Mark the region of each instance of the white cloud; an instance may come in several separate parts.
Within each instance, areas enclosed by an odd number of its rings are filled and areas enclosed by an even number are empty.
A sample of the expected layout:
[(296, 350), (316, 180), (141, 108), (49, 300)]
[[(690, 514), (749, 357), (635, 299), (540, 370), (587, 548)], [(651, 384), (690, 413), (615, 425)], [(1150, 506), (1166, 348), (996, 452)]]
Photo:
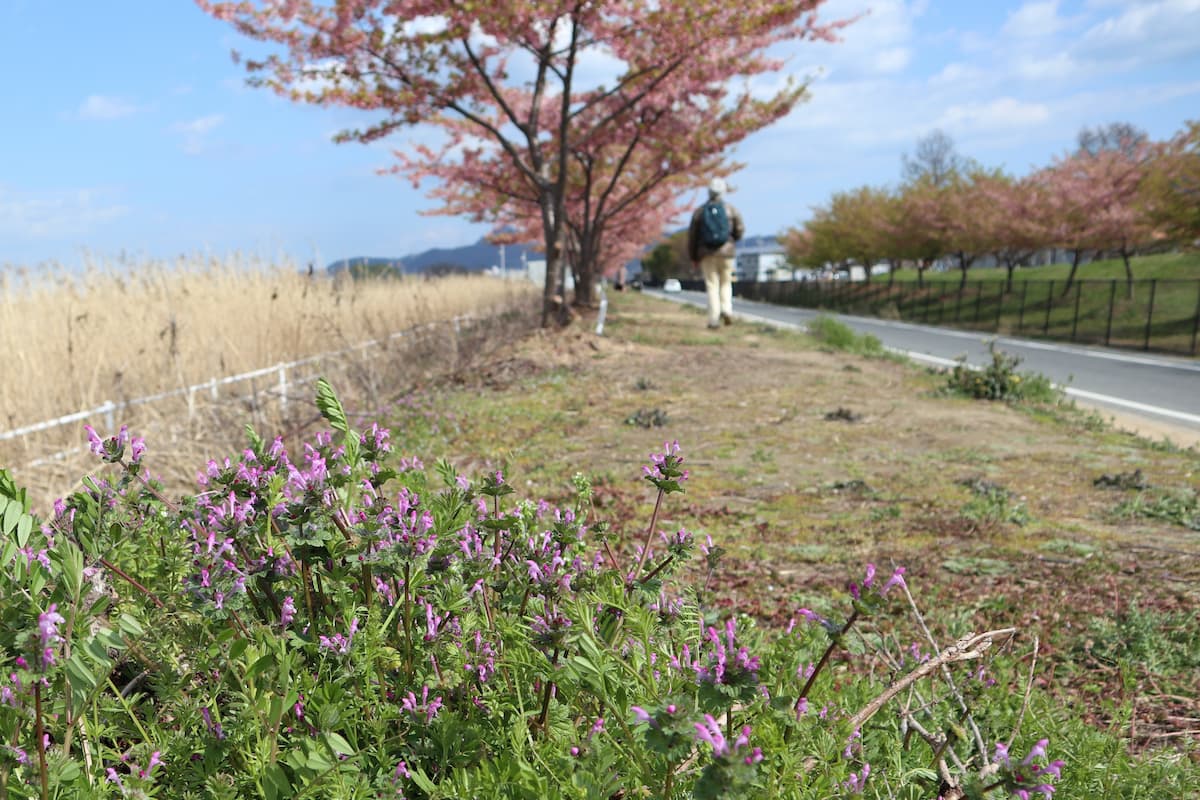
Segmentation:
[(988, 131), (1003, 128), (1026, 128), (1041, 124), (1050, 119), (1050, 110), (1045, 104), (1023, 102), (1010, 97), (1002, 97), (985, 103), (968, 103), (953, 105), (946, 109), (937, 120), (934, 126), (944, 128), (952, 132)]
[(224, 122), (224, 115), (218, 113), (200, 117), (187, 121), (174, 123), (171, 127), (171, 131), (182, 135), (182, 150), (189, 155), (199, 155), (206, 151), (208, 143), (208, 134)]
[(1051, 36), (1064, 28), (1069, 23), (1058, 14), (1059, 0), (1036, 0), (1024, 4), (1009, 15), (1002, 29), (1004, 35), (1016, 38), (1039, 38)]
[(1036, 82), (1065, 80), (1087, 72), (1085, 68), (1073, 59), (1071, 55), (1065, 52), (1061, 52), (1052, 56), (1044, 58), (1028, 54), (1018, 55), (1015, 59), (1012, 68), (1015, 74), (1023, 79)]
[(820, 8), (820, 18), (827, 22), (858, 17), (853, 23), (839, 32), (841, 42), (831, 46), (803, 44), (798, 46), (808, 61), (819, 56), (819, 63), (832, 73), (845, 76), (891, 74), (901, 71), (908, 66), (915, 38), (914, 21), (924, 11), (925, 3), (900, 0), (831, 0)]
[(108, 200), (109, 191), (87, 188), (60, 190), (26, 191), (0, 186), (0, 235), (19, 240), (76, 236), (90, 233), (107, 223), (127, 215), (129, 207)]
[(884, 74), (894, 73), (903, 71), (911, 61), (911, 52), (908, 48), (898, 47), (882, 51), (875, 56), (874, 67), (876, 72)]
[(1086, 31), (1080, 44), (1081, 50), (1098, 59), (1134, 59), (1144, 62), (1160, 61), (1181, 56), (1200, 57), (1200, 0), (1151, 0), (1144, 2), (1120, 6), (1123, 12), (1097, 23)]
[(94, 94), (88, 96), (81, 104), (76, 112), (78, 119), (102, 121), (114, 120), (137, 113), (139, 109), (135, 104), (118, 97)]
[(929, 83), (935, 86), (944, 85), (961, 88), (970, 85), (975, 85), (987, 78), (988, 74), (985, 70), (971, 64), (960, 62), (953, 62), (948, 64), (940, 71), (929, 79)]

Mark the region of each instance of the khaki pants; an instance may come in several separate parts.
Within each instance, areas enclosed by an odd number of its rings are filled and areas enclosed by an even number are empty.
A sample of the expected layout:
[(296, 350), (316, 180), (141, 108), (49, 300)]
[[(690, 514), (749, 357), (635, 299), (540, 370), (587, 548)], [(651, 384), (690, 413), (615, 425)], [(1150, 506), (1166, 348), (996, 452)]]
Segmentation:
[(704, 256), (700, 261), (700, 266), (704, 279), (707, 293), (708, 323), (711, 328), (719, 325), (722, 313), (732, 317), (732, 280), (735, 263), (735, 258), (718, 252)]

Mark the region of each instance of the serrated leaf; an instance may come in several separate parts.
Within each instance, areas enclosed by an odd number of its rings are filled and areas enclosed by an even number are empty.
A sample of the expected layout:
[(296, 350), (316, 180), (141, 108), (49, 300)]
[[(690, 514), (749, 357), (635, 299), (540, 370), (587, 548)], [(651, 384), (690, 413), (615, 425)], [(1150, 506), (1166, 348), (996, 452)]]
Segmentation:
[(321, 377), (317, 379), (316, 390), (316, 404), (319, 411), (334, 429), (347, 433), (349, 429), (348, 420), (344, 409), (340, 401), (337, 397), (332, 387), (325, 378)]
[(256, 455), (261, 456), (263, 452), (263, 448), (264, 442), (261, 436), (257, 433), (252, 424), (247, 423), (244, 429), (251, 449)]

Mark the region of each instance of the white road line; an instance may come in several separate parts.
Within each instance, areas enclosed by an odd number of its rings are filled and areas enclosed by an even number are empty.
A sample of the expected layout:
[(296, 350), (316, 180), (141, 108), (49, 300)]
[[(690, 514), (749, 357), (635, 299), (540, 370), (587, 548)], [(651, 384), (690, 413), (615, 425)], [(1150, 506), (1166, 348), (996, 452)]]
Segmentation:
[(985, 342), (995, 339), (998, 344), (1072, 354), (1121, 362), (1179, 369), (1200, 372), (1200, 364), (1179, 360), (1101, 351), (1082, 346), (1050, 343), (1004, 336), (999, 337), (982, 332), (962, 331), (897, 321), (858, 317), (851, 315), (841, 315), (860, 321), (864, 324), (921, 331), (934, 335)]
[[(1197, 415), (1055, 384), (1055, 386), (1071, 396), (1200, 425), (1200, 415)], [(1170, 366), (1200, 371), (1200, 365), (1181, 364), (1169, 361), (1163, 361), (1142, 357), (1103, 353), (1096, 353), (1078, 348), (1038, 343), (1031, 345), (1023, 340), (1000, 339), (1014, 344), (1081, 354), (1121, 361), (1150, 364), (1157, 366)], [(899, 348), (885, 348), (891, 351), (904, 355), (914, 360), (946, 367), (958, 366), (962, 361)], [(806, 330), (805, 326), (738, 311), (736, 317), (799, 330)], [(937, 333), (966, 338), (978, 338), (980, 335), (956, 331), (944, 331), (938, 328)], [(870, 320), (871, 323), (896, 327), (918, 328), (919, 326), (889, 321)], [(682, 298), (667, 297), (678, 302), (687, 302)]]
[(1191, 414), (1105, 395), (1072, 388), (1064, 388), (1065, 392), (1069, 395), (1097, 402), (1115, 405), (1134, 410), (1175, 419), (1193, 424), (1200, 424), (1200, 415)]
[[(1095, 402), (1111, 405), (1200, 425), (1200, 415), (1183, 412), (1074, 388), (1054, 384), (1067, 395)], [(956, 366), (963, 362), (922, 353), (894, 348), (888, 348), (894, 352), (905, 355), (914, 360), (949, 367)]]

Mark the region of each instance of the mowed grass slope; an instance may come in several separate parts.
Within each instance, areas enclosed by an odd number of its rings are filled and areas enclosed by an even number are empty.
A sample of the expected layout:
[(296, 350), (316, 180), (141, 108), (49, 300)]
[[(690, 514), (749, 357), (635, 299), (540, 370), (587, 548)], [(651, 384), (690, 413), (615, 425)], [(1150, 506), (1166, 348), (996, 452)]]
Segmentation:
[[(1131, 266), (1135, 280), (1200, 280), (1200, 252), (1175, 252), (1134, 257)], [(1080, 264), (1075, 278), (1087, 280), (1126, 280), (1123, 261), (1117, 257)], [(1014, 280), (1065, 281), (1070, 271), (1070, 263), (1057, 263), (1050, 265), (1035, 267), (1018, 267), (1014, 273)], [(1005, 280), (1007, 276), (1006, 268), (982, 268), (972, 267), (968, 272), (968, 280)], [(944, 272), (925, 271), (924, 281), (957, 282), (961, 279), (961, 272), (955, 268)], [(916, 269), (901, 269), (895, 275), (897, 281), (917, 281)]]
[(849, 576), (858, 575), (864, 562), (905, 565), (931, 627), (942, 640), (1012, 624), (1022, 629), (1013, 653), (1027, 668), (1037, 642), (1036, 684), (1097, 726), (1116, 732), (1141, 749), (1200, 744), (1200, 625), (1193, 613), (1200, 596), (1200, 546), (1195, 491), (1200, 482), (1200, 455), (1111, 431), (1097, 418), (1069, 408), (1023, 409), (944, 395), (942, 377), (906, 363), (830, 350), (812, 338), (746, 324), (708, 332), (699, 312), (636, 294), (614, 296), (604, 338), (585, 330), (534, 336), (502, 359), (477, 366), (452, 385), (430, 386), (397, 396), (390, 422), (400, 455), (448, 458), (464, 471), (501, 468), (532, 495), (567, 496), (572, 475), (581, 471), (596, 482), (596, 511), (628, 551), (644, 534), (654, 498), (639, 469), (664, 440), (680, 440), (692, 472), (686, 494), (666, 504), (659, 529), (671, 532), (681, 525), (729, 550), (716, 581), (720, 603), (774, 621), (786, 620), (800, 605), (833, 612)]

